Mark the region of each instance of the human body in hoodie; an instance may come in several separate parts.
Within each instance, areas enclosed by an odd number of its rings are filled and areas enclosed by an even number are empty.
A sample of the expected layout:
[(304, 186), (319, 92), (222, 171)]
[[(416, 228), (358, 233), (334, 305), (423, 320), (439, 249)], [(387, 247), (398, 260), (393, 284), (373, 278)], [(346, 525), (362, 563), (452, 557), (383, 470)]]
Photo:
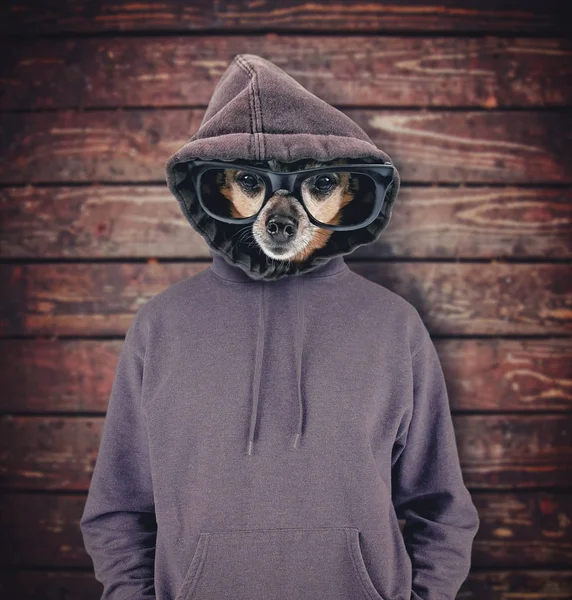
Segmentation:
[[(469, 572), (472, 542), (479, 525), (478, 513), (463, 482), (443, 373), (431, 338), (417, 310), (402, 297), (350, 270), (342, 257), (376, 240), (388, 223), (400, 178), (390, 159), (353, 121), (300, 86), (282, 70), (259, 56), (237, 55), (215, 89), (199, 130), (166, 164), (167, 183), (191, 226), (204, 237), (213, 258), (208, 269), (163, 291), (139, 309), (128, 332), (118, 366), (81, 527), (105, 599), (210, 600), (452, 600)], [(253, 229), (217, 220), (202, 209), (188, 167), (196, 160), (216, 160), (268, 166), (275, 171), (308, 159), (324, 164), (347, 161), (391, 166), (393, 177), (384, 195), (384, 210), (366, 227), (349, 231), (336, 230), (273, 257), (272, 242), (256, 238)], [(239, 206), (237, 196), (229, 192), (228, 201)]]

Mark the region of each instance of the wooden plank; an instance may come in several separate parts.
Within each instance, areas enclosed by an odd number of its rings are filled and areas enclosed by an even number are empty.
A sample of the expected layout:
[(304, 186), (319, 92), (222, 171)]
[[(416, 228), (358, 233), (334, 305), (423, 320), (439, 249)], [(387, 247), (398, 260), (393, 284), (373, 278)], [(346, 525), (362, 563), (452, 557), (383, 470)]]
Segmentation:
[(516, 572), (505, 571), (501, 572), (471, 572), (457, 595), (457, 600), (569, 600), (572, 596), (572, 573), (564, 571), (535, 571), (527, 570)]
[(376, 0), (372, 2), (349, 1), (333, 5), (323, 2), (306, 2), (300, 0), (218, 3), (196, 0), (191, 4), (178, 0), (150, 0), (141, 4), (101, 0), (93, 4), (85, 0), (56, 0), (46, 4), (38, 0), (19, 0), (3, 5), (0, 11), (0, 31), (6, 33), (51, 33), (117, 31), (154, 31), (282, 31), (407, 32), (411, 31), (520, 32), (550, 33), (565, 30), (565, 4), (560, 0), (542, 4), (532, 0), (505, 0), (501, 3), (484, 3), (478, 0), (413, 0)]
[(31, 412), (51, 411), (73, 411), (79, 414), (86, 412), (105, 412), (123, 341), (113, 341), (90, 340), (72, 341), (48, 340), (2, 340), (0, 344), (0, 354), (2, 367), (0, 371), (0, 387), (3, 391), (0, 400), (0, 411)]
[[(556, 600), (570, 600), (572, 593), (572, 573), (563, 571), (537, 570), (505, 571), (471, 572), (457, 596), (458, 600)], [(0, 593), (3, 597), (21, 600), (80, 600), (101, 600), (102, 588), (91, 573), (52, 571), (33, 571), (13, 570), (5, 574), (4, 582), (0, 581)]]
[[(149, 257), (210, 258), (206, 242), (186, 221), (176, 200), (166, 186), (91, 186), (41, 187), (32, 186), (3, 188), (0, 192), (0, 220), (3, 224), (0, 256), (11, 258), (42, 257), (62, 258)], [(556, 200), (555, 211), (559, 211)]]
[(92, 568), (91, 560), (85, 549), (79, 522), (83, 511), (86, 495), (30, 494), (2, 494), (0, 498), (0, 525), (3, 533), (0, 537), (0, 556), (4, 557), (3, 566), (38, 567), (83, 567)]
[(363, 257), (367, 253), (371, 258), (399, 257), (432, 258), (500, 258), (504, 257), (539, 258), (569, 258), (572, 244), (572, 190), (510, 187), (500, 188), (487, 187), (473, 188), (463, 186), (448, 188), (433, 186), (429, 188), (401, 188), (393, 210), (390, 224), (375, 244), (363, 247)]
[(540, 486), (568, 486), (572, 476), (572, 445), (569, 433), (572, 426), (572, 415), (568, 414), (561, 415), (538, 416), (532, 415), (453, 416), (464, 480), (467, 486), (475, 488), (522, 488)]
[(404, 297), (417, 308), (431, 333), (443, 335), (478, 335), (482, 334), (495, 335), (562, 334), (570, 331), (572, 324), (572, 282), (569, 265), (513, 264), (499, 263), (481, 264), (459, 263), (455, 264), (439, 263), (377, 263), (373, 261), (351, 264), (356, 272)]
[(206, 106), (219, 79), (236, 54), (249, 53), (263, 56), (289, 73), (307, 89), (331, 104), (350, 106), (387, 106), (476, 107), (493, 108), (519, 106), (532, 107), (566, 106), (572, 103), (572, 44), (569, 39), (503, 38), (489, 36), (481, 38), (338, 36), (232, 36), (222, 42), (219, 35), (191, 38), (185, 37), (46, 39), (2, 42), (0, 52), (6, 57), (2, 69), (3, 94), (0, 98), (0, 109), (46, 108)]
[(21, 417), (3, 416), (0, 421), (0, 487), (5, 489), (20, 488), (30, 490), (55, 490), (82, 491), (88, 488), (99, 447), (103, 425), (103, 418), (83, 418)]
[[(349, 109), (343, 111), (363, 128), (378, 146), (388, 152), (399, 169), (404, 182), (443, 183), (467, 182), (486, 183), (572, 183), (568, 158), (572, 153), (572, 115), (558, 111), (410, 111)], [(182, 147), (199, 128), (204, 109), (159, 109), (155, 110), (75, 111), (0, 114), (0, 137), (5, 148), (2, 159), (11, 168), (0, 171), (0, 183), (119, 182), (141, 183), (165, 181), (164, 165), (168, 158)]]
[[(403, 296), (417, 308), (431, 333), (443, 335), (506, 335), (561, 334), (572, 331), (572, 280), (569, 266), (565, 264), (454, 263), (348, 262), (349, 266), (357, 273)], [(162, 290), (207, 268), (211, 261), (190, 263), (136, 264), (48, 264), (0, 265), (0, 281), (6, 282), (7, 292), (0, 297), (0, 336), (24, 335), (123, 335), (128, 328), (138, 307)]]
[[(570, 564), (572, 560), (571, 524), (572, 520), (572, 496), (565, 494), (525, 491), (518, 494), (506, 493), (472, 493), (481, 523), (473, 545), (472, 566), (478, 568), (494, 567), (507, 568), (527, 567), (532, 568)], [(5, 565), (21, 568), (32, 566), (44, 568), (91, 568), (91, 560), (84, 548), (79, 524), (86, 496), (73, 494), (51, 494), (6, 493), (0, 496), (0, 519), (3, 535), (0, 539), (0, 556), (5, 556)]]
[(560, 494), (522, 491), (518, 493), (487, 494), (483, 493), (473, 493), (472, 497), (479, 514), (480, 524), (473, 546), (472, 559), (472, 567), (482, 568), (493, 567), (514, 567), (567, 566), (572, 564), (572, 520), (568, 519), (572, 510), (572, 499), (568, 493)]
[[(572, 427), (572, 414), (567, 413), (560, 415), (457, 415), (453, 417), (465, 483), (473, 489), (492, 488), (524, 489), (542, 486), (567, 487), (572, 476), (572, 448), (569, 433)], [(87, 489), (97, 454), (104, 421), (104, 417), (41, 417), (4, 415), (0, 420), (0, 438), (2, 462), (0, 466), (0, 486), (4, 489), (81, 491)]]
[[(110, 257), (209, 258), (208, 246), (201, 236), (187, 223), (175, 199), (166, 186), (107, 186), (103, 185), (48, 187), (27, 185), (23, 187), (6, 187), (0, 194), (0, 220), (3, 224), (0, 258), (105, 258)], [(359, 248), (351, 255), (357, 258), (417, 257), (422, 258), (486, 258), (509, 257), (534, 258), (572, 258), (572, 189), (469, 187), (402, 187), (393, 211), (391, 223), (377, 243)]]
[(126, 332), (137, 309), (149, 299), (172, 284), (194, 275), (208, 267), (211, 261), (187, 264), (100, 264), (0, 266), (0, 281), (9, 282), (8, 293), (0, 297), (0, 332), (10, 335), (30, 334), (47, 335), (88, 335), (121, 335)]
[[(451, 409), (457, 411), (568, 411), (572, 409), (572, 392), (569, 374), (572, 370), (572, 345), (569, 339), (529, 340), (501, 340), (497, 339), (465, 340), (435, 339), (435, 343), (446, 378)], [(77, 340), (2, 340), (0, 344), (1, 369), (0, 374), (0, 412), (49, 412), (105, 413), (119, 355), (123, 341)]]
[(0, 580), (0, 597), (23, 600), (101, 600), (103, 588), (101, 584), (97, 582), (92, 572), (35, 571), (12, 570), (4, 572)]
[(572, 344), (569, 339), (537, 340), (453, 340), (439, 339), (435, 343), (445, 375), (452, 411), (471, 410), (510, 411), (569, 410), (572, 406), (572, 382), (569, 377), (572, 370)]

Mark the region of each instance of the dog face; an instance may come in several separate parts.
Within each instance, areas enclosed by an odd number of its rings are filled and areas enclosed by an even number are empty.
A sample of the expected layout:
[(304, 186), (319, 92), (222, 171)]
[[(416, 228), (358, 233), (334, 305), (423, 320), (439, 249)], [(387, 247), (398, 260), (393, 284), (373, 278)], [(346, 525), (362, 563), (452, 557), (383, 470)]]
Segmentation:
[[(255, 221), (249, 226), (254, 241), (269, 258), (283, 261), (302, 262), (308, 259), (312, 253), (326, 245), (333, 231), (314, 225), (298, 199), (287, 190), (277, 190), (260, 211)], [(300, 191), (304, 202), (315, 218), (322, 222), (334, 225), (340, 224), (343, 210), (355, 197), (358, 185), (356, 180), (352, 179), (348, 173), (332, 173), (330, 174), (319, 174), (304, 181)], [(230, 204), (230, 214), (236, 218), (243, 218), (259, 211), (264, 201), (264, 186), (255, 175), (237, 169), (224, 169), (217, 177), (217, 185), (220, 192)], [(262, 166), (280, 172), (290, 172), (331, 165), (346, 164), (351, 161), (339, 159), (331, 162), (320, 162), (313, 160), (304, 160), (293, 163), (282, 163), (273, 160), (265, 162), (252, 162), (252, 166)]]

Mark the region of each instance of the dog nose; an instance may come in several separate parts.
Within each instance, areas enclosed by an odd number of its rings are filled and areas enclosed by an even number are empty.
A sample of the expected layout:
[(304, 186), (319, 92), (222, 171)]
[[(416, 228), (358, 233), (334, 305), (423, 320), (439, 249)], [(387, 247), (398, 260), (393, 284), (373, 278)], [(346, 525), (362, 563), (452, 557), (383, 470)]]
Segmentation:
[(267, 219), (266, 230), (272, 236), (274, 240), (279, 242), (288, 241), (293, 236), (294, 236), (297, 230), (297, 221), (291, 217), (281, 214), (273, 214)]

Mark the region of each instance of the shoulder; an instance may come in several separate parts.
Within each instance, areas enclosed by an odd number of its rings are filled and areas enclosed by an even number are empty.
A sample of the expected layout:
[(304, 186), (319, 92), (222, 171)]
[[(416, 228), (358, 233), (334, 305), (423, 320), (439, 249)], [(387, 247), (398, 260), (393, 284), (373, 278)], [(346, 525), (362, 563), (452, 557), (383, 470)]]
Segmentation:
[(418, 309), (406, 298), (382, 284), (352, 270), (349, 276), (351, 293), (355, 300), (365, 306), (372, 312), (372, 316), (386, 331), (390, 331), (397, 336), (404, 337), (408, 340), (411, 356), (414, 356), (430, 337), (428, 330)]
[(201, 302), (201, 297), (209, 287), (211, 276), (206, 268), (193, 275), (185, 278), (153, 296), (137, 309), (126, 336), (126, 341), (140, 350), (144, 348), (150, 330), (158, 325), (160, 326), (182, 314), (193, 312), (193, 306)]
[(204, 268), (193, 275), (187, 277), (176, 283), (171, 285), (148, 300), (144, 305), (139, 308), (138, 312), (149, 319), (168, 310), (182, 306), (186, 306), (210, 286), (212, 278), (208, 268)]

